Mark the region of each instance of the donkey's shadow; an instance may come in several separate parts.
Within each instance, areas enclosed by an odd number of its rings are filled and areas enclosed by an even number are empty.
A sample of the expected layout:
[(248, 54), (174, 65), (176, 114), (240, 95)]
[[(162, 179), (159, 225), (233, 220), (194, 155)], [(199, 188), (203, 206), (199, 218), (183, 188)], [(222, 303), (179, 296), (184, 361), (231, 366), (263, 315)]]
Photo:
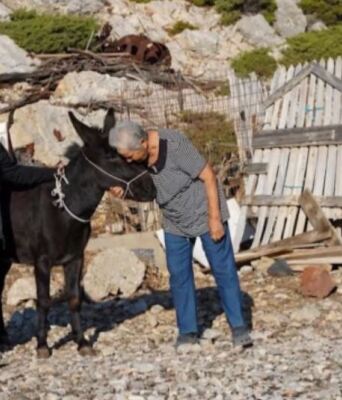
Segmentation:
[[(164, 309), (169, 310), (173, 308), (171, 297), (169, 291), (155, 291), (151, 293), (139, 295), (132, 298), (116, 298), (97, 303), (83, 300), (81, 315), (83, 330), (94, 329), (90, 339), (92, 344), (96, 343), (100, 333), (112, 330), (125, 321), (132, 319), (144, 313), (154, 305), (162, 305)], [(36, 334), (36, 324), (37, 314), (35, 309), (31, 308), (26, 308), (12, 314), (11, 318), (7, 325), (7, 329), (9, 336), (9, 344), (2, 350), (10, 350), (18, 344), (24, 344), (30, 341)], [(206, 287), (197, 290), (198, 312), (201, 331), (211, 327), (215, 319), (223, 313), (215, 287)], [(56, 326), (65, 327), (70, 324), (70, 314), (66, 303), (62, 302), (51, 306), (48, 318), (48, 322), (50, 326)], [(252, 328), (252, 308), (254, 304), (252, 297), (247, 293), (243, 291), (243, 307), (244, 315), (249, 327)], [(52, 348), (57, 349), (73, 339), (71, 331), (55, 343)]]

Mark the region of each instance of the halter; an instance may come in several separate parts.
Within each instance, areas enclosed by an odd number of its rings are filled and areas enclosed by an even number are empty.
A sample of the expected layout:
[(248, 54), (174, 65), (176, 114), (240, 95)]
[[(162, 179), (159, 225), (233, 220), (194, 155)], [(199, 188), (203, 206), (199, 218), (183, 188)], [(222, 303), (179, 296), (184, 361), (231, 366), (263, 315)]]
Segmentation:
[[(74, 214), (67, 206), (64, 201), (65, 195), (63, 192), (62, 184), (63, 182), (68, 185), (70, 184), (65, 174), (64, 168), (59, 170), (54, 174), (55, 180), (55, 188), (50, 192), (53, 197), (57, 196), (57, 199), (52, 204), (59, 208), (63, 209), (73, 218), (78, 221), (82, 223), (89, 223), (91, 219), (84, 219)], [(99, 166), (88, 158), (82, 150), (82, 154), (86, 161), (96, 169), (103, 174), (113, 179), (126, 185), (125, 191), (122, 198), (125, 198), (128, 192), (133, 196), (130, 185), (137, 180), (147, 173), (147, 171), (143, 171), (135, 177), (128, 181), (120, 178), (106, 171)]]

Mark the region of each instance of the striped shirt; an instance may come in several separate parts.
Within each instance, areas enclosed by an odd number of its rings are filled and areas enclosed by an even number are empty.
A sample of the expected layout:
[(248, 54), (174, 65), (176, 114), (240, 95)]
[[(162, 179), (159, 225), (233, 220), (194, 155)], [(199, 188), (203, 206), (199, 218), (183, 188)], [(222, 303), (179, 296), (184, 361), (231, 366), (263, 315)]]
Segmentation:
[[(151, 175), (155, 185), (157, 193), (157, 201), (163, 214), (163, 227), (165, 231), (174, 234), (189, 237), (195, 237), (208, 232), (208, 205), (207, 196), (204, 184), (198, 177), (206, 164), (206, 160), (202, 157), (198, 151), (186, 137), (185, 135), (174, 130), (166, 129), (159, 129), (160, 142), (166, 142), (166, 148), (164, 151), (162, 166), (161, 168), (156, 168), (158, 161), (155, 165), (155, 168), (151, 167)], [(218, 188), (220, 208), (222, 222), (227, 221), (229, 215), (225, 197), (221, 184), (218, 181)]]

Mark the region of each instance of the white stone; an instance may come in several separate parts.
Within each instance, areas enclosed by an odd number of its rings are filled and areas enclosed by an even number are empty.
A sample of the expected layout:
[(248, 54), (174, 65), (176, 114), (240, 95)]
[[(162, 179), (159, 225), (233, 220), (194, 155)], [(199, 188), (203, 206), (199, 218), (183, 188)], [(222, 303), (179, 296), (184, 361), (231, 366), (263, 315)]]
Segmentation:
[(9, 20), (10, 18), (11, 10), (7, 7), (4, 4), (0, 3), (0, 21)]
[(259, 14), (251, 16), (244, 16), (237, 22), (235, 26), (237, 31), (241, 33), (245, 38), (249, 42), (253, 45), (260, 47), (276, 46), (284, 43), (284, 39), (277, 35), (273, 28), (269, 24), (266, 20), (263, 15)]
[(102, 251), (93, 258), (88, 266), (87, 271), (83, 279), (83, 285), (88, 296), (93, 300), (98, 301), (106, 297), (111, 294), (116, 296), (119, 292), (124, 296), (129, 296), (133, 294), (143, 282), (146, 268), (145, 264), (138, 259), (134, 253), (124, 248), (119, 248), (113, 249), (109, 248)]
[(103, 6), (103, 2), (100, 0), (67, 0), (69, 1), (65, 1), (66, 5), (65, 11), (66, 13), (83, 14), (94, 14), (101, 10)]
[[(10, 131), (12, 143), (14, 149), (22, 148), (30, 144), (34, 143), (34, 159), (39, 161), (47, 165), (54, 166), (60, 161), (67, 162), (68, 160), (63, 156), (70, 145), (75, 143), (82, 144), (82, 141), (75, 131), (68, 116), (68, 108), (51, 105), (48, 101), (44, 100), (37, 103), (18, 109), (14, 115), (14, 122)], [(86, 120), (92, 125), (103, 126), (104, 111), (98, 111), (87, 116)], [(59, 142), (54, 134), (54, 130), (59, 130), (64, 139)]]
[(300, 33), (304, 32), (307, 24), (307, 20), (301, 8), (297, 4), (297, 0), (277, 0), (276, 21), (274, 25), (275, 30), (282, 36), (286, 38), (289, 37), (294, 36)]
[(188, 29), (177, 35), (177, 40), (184, 49), (193, 51), (199, 55), (205, 57), (213, 56), (218, 52), (219, 48), (220, 37), (217, 33), (209, 31), (197, 30), (188, 30)]
[(317, 307), (313, 304), (309, 304), (299, 309), (294, 310), (291, 315), (291, 319), (292, 319), (299, 322), (306, 322), (311, 323), (321, 315), (321, 313)]
[[(7, 297), (7, 304), (12, 306), (16, 306), (25, 301), (29, 300), (33, 300), (37, 299), (35, 277), (24, 277), (18, 279), (13, 283), (8, 292)], [(60, 288), (52, 279), (50, 286), (50, 293), (52, 296), (56, 294)]]
[(17, 46), (13, 40), (6, 36), (0, 34), (0, 73), (26, 72), (31, 72), (39, 65), (39, 61), (35, 60), (27, 55), (26, 51)]
[(317, 21), (315, 22), (309, 26), (308, 31), (320, 31), (328, 28), (327, 27), (324, 23), (325, 22), (319, 21)]

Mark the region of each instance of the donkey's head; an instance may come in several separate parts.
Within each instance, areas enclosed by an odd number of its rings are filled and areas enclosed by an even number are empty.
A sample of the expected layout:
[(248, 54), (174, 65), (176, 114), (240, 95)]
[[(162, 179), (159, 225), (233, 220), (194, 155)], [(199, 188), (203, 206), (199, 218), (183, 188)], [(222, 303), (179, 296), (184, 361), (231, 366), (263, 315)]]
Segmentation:
[[(83, 152), (86, 161), (93, 167), (96, 172), (97, 182), (105, 191), (114, 186), (121, 186), (126, 192), (126, 198), (138, 201), (150, 201), (155, 198), (156, 192), (152, 179), (148, 173), (145, 165), (140, 163), (128, 163), (118, 154), (116, 150), (110, 147), (108, 141), (109, 130), (114, 127), (116, 122), (113, 109), (109, 109), (104, 120), (104, 124), (102, 129), (87, 126), (76, 118), (72, 112), (69, 112), (69, 116), (76, 131), (84, 143)], [(132, 182), (127, 189), (125, 182)]]

